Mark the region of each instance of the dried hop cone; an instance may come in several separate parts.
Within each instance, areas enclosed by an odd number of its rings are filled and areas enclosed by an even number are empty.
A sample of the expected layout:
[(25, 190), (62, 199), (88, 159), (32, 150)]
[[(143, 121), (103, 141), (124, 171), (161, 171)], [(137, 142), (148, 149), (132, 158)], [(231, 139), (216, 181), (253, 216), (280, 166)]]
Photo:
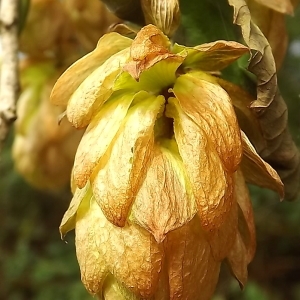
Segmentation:
[(96, 294), (102, 299), (209, 299), (213, 293), (219, 274), (221, 261), (227, 260), (235, 276), (243, 286), (247, 279), (247, 266), (255, 253), (255, 233), (251, 203), (245, 181), (259, 184), (283, 193), (282, 184), (276, 172), (260, 158), (244, 133), (240, 130), (230, 96), (218, 83), (218, 78), (212, 75), (224, 68), (248, 51), (246, 47), (235, 42), (219, 41), (190, 48), (171, 43), (157, 27), (149, 25), (141, 29), (133, 41), (115, 33), (109, 33), (101, 38), (95, 50), (78, 61), (67, 70), (57, 82), (52, 92), (52, 101), (57, 104), (67, 104), (67, 118), (77, 128), (87, 127), (76, 154), (72, 178), (74, 196), (60, 227), (62, 235), (75, 228), (76, 232), (76, 249), (83, 282), (90, 293)]
[(63, 121), (59, 127), (58, 122), (58, 117), (63, 111), (63, 107), (55, 107), (50, 103), (49, 98), (54, 82), (58, 77), (58, 72), (53, 65), (53, 61), (43, 62), (29, 62), (21, 70), (22, 91), (18, 100), (18, 104), (17, 108), (18, 118), (15, 124), (15, 137), (13, 145), (13, 155), (16, 168), (30, 184), (40, 189), (51, 190), (56, 190), (64, 187), (68, 184), (73, 163), (76, 149), (83, 132), (75, 131), (69, 123)]

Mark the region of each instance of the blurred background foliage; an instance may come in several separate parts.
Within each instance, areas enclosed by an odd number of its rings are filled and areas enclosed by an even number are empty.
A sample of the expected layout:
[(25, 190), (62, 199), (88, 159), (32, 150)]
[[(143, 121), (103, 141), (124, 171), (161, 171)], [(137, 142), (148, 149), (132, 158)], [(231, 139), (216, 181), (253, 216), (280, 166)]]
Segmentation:
[[(76, 259), (73, 233), (69, 234), (65, 242), (60, 239), (58, 227), (71, 198), (71, 194), (68, 188), (59, 191), (42, 192), (29, 186), (15, 170), (11, 152), (14, 133), (13, 129), (1, 154), (0, 170), (0, 299), (14, 300), (29, 299), (37, 300), (64, 299), (81, 300), (92, 299), (85, 290), (80, 281), (79, 269)], [(237, 282), (230, 276), (227, 267), (223, 267), (214, 300), (236, 299), (245, 300), (271, 300), (300, 299), (300, 201), (290, 202), (279, 202), (278, 196), (271, 192), (257, 188), (251, 187), (257, 231), (257, 251), (254, 261), (250, 264), (249, 273), (249, 281), (245, 289), (241, 292)], [(294, 17), (286, 17), (289, 36), (289, 45), (286, 57), (279, 74), (279, 83), (282, 94), (288, 104), (289, 110), (289, 125), (296, 143), (300, 146), (300, 25), (300, 8), (298, 7)], [(83, 43), (88, 45), (85, 50), (79, 49), (83, 53), (90, 48), (91, 39)]]

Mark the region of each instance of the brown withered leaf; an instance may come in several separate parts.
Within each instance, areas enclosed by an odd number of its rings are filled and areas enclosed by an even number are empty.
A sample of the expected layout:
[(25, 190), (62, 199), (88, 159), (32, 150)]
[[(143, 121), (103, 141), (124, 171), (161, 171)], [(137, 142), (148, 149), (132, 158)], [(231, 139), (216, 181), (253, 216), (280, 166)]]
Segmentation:
[[(78, 262), (80, 269), (82, 282), (89, 293), (94, 294), (101, 292), (103, 283), (106, 277), (109, 273), (108, 267), (105, 260), (104, 256), (99, 253), (99, 245), (97, 239), (97, 235), (101, 240), (100, 232), (96, 234), (94, 229), (99, 229), (99, 227), (91, 227), (97, 219), (93, 218), (93, 214), (89, 211), (85, 216), (87, 218), (82, 218), (77, 221), (75, 243), (76, 241), (76, 253)], [(87, 221), (85, 224), (85, 219)]]
[(170, 291), (170, 299), (178, 300), (185, 299), (198, 299), (201, 294), (201, 300), (210, 300), (213, 293), (219, 276), (220, 262), (215, 260), (211, 251), (211, 248), (201, 228), (200, 220), (196, 215), (194, 219), (184, 226), (169, 233), (164, 241), (164, 245), (168, 268)]
[(285, 186), (285, 195), (286, 199), (294, 199), (297, 195), (300, 185), (300, 157), (299, 152), (290, 135), (287, 128), (287, 107), (278, 90), (277, 82), (276, 67), (270, 45), (258, 26), (256, 26), (251, 18), (250, 12), (245, 0), (228, 0), (229, 4), (234, 7), (234, 22), (241, 27), (243, 37), (246, 43), (252, 50), (252, 57), (249, 66), (249, 70), (257, 76), (257, 99), (252, 103), (251, 108), (254, 112), (259, 122), (262, 134), (266, 142), (266, 147), (258, 153), (277, 170)]
[[(198, 126), (184, 113), (176, 99), (169, 98), (168, 111), (168, 115), (174, 118), (174, 129), (175, 137), (182, 160), (189, 177), (194, 194), (198, 209), (198, 213), (203, 229), (207, 234), (207, 238), (212, 245), (214, 256), (218, 261), (226, 257), (234, 241), (237, 228), (237, 215), (234, 195), (233, 194), (234, 190), (233, 173), (227, 171), (224, 166), (222, 159), (216, 151), (215, 140), (213, 136), (206, 133), (204, 127), (208, 127), (204, 119), (198, 118), (199, 125), (202, 121), (203, 126)], [(199, 96), (199, 100), (206, 99)], [(215, 127), (216, 130), (221, 128)], [(187, 95), (191, 95), (190, 91)]]
[(172, 142), (166, 141), (164, 146), (154, 146), (154, 157), (149, 168), (145, 179), (137, 195), (132, 209), (135, 222), (136, 222), (153, 234), (157, 242), (162, 242), (168, 232), (182, 226), (191, 220), (197, 212), (196, 204), (187, 175), (178, 152), (172, 146)]
[(110, 57), (114, 54), (130, 46), (133, 40), (122, 36), (117, 33), (109, 33), (100, 38), (100, 39), (95, 50), (86, 55), (77, 61), (66, 70), (58, 80), (54, 86), (50, 98), (53, 104), (58, 105), (66, 106), (70, 98), (75, 91), (78, 87), (94, 70), (100, 66)]
[(285, 15), (272, 9), (260, 4), (254, 0), (247, 0), (253, 22), (258, 26), (267, 39), (271, 47), (274, 58), (276, 65), (277, 70), (279, 70), (283, 62), (286, 53), (288, 42), (288, 35), (286, 30), (285, 19)]
[(76, 223), (76, 252), (81, 272), (81, 277), (85, 286), (90, 293), (95, 294), (101, 291), (102, 285), (108, 274), (110, 273), (122, 284), (140, 298), (147, 299), (151, 297), (156, 291), (161, 269), (163, 252), (160, 245), (156, 243), (153, 236), (141, 227), (135, 224), (130, 224), (122, 228), (117, 227), (108, 221), (94, 198), (93, 198), (84, 205), (80, 207), (77, 214)]
[(92, 182), (94, 197), (108, 220), (117, 226), (124, 226), (128, 217), (128, 213), (147, 172), (153, 148), (154, 140), (154, 125), (158, 114), (161, 110), (164, 100), (163, 96), (156, 97), (149, 95), (145, 99), (132, 106), (129, 110), (127, 115), (115, 138), (107, 158), (99, 162), (99, 166), (94, 171)]
[(284, 14), (288, 14), (293, 15), (294, 9), (292, 2), (289, 0), (255, 0), (256, 2), (280, 13)]

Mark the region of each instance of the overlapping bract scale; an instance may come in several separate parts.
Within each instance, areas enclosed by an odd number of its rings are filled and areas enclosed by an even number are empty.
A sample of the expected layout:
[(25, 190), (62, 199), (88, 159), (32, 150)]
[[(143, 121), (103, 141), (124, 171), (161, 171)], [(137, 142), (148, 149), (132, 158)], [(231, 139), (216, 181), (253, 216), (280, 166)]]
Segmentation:
[(249, 52), (249, 49), (243, 45), (239, 43), (231, 41), (218, 41), (204, 44), (194, 47), (187, 47), (177, 44), (174, 45), (172, 51), (181, 55), (185, 55), (185, 59), (183, 63), (183, 67), (188, 69), (206, 71), (206, 72), (219, 71), (230, 65), (232, 63), (246, 53)]
[(218, 278), (220, 263), (214, 259), (210, 246), (206, 239), (201, 227), (198, 217), (196, 216), (187, 224), (167, 235), (165, 242), (166, 259), (169, 267), (169, 275), (170, 297), (166, 299), (199, 299), (209, 300), (213, 294)]
[(101, 157), (105, 154), (121, 126), (131, 104), (135, 97), (134, 93), (118, 91), (113, 96), (102, 108), (89, 124), (76, 152), (73, 174), (77, 185), (81, 188), (84, 186), (89, 179), (94, 169), (98, 164)]
[(227, 257), (227, 260), (233, 274), (237, 279), (240, 283), (241, 286), (245, 286), (247, 280), (248, 274), (247, 269), (248, 265), (252, 260), (256, 249), (255, 228), (252, 207), (249, 192), (244, 180), (243, 173), (239, 169), (235, 174), (235, 187), (236, 185), (235, 193), (237, 201), (238, 207), (238, 214), (239, 218), (238, 223), (238, 228), (233, 246), (230, 251)]
[(146, 175), (153, 150), (154, 138), (154, 126), (157, 115), (160, 111), (164, 102), (164, 97), (160, 96), (157, 97), (148, 95), (148, 97), (138, 102), (130, 108), (119, 131), (116, 136), (112, 146), (110, 152), (104, 162), (100, 161), (99, 170), (96, 170), (95, 175), (92, 181), (94, 196), (102, 209), (106, 217), (114, 224), (120, 226), (124, 226), (128, 215), (129, 210)]
[(160, 246), (155, 241), (153, 236), (145, 230), (137, 225), (133, 224), (126, 226), (126, 228), (119, 228), (110, 223), (104, 215), (93, 196), (89, 201), (82, 203), (77, 213), (76, 222), (76, 252), (81, 271), (82, 280), (86, 287), (93, 295), (100, 291), (107, 276), (111, 273), (130, 290), (142, 298), (147, 298), (155, 292), (157, 285), (161, 267), (163, 253)]
[(153, 158), (149, 167), (146, 177), (143, 182), (134, 202), (133, 209), (133, 220), (152, 233), (158, 242), (162, 242), (168, 232), (183, 226), (193, 218), (197, 211), (196, 203), (190, 185), (188, 174), (185, 169), (177, 148), (175, 140), (165, 140), (160, 142), (160, 145), (155, 145), (153, 151)]
[(99, 67), (92, 72), (79, 86), (69, 99), (67, 110), (67, 116), (70, 122), (77, 128), (82, 128), (88, 125), (89, 123), (105, 102), (111, 95), (113, 92), (114, 81), (116, 76), (121, 73), (121, 65), (125, 63), (129, 56), (129, 49), (127, 48), (113, 55), (108, 59)]
[(214, 145), (213, 148), (215, 148), (226, 169), (231, 172), (235, 172), (241, 160), (242, 151), (240, 133), (239, 128), (232, 104), (228, 95), (219, 85), (197, 78), (196, 74), (185, 74), (178, 78), (172, 90), (177, 98), (182, 109), (204, 133)]
[(130, 46), (133, 40), (122, 36), (116, 33), (111, 33), (103, 36), (99, 41), (95, 50), (86, 55), (68, 68), (57, 81), (52, 91), (51, 96), (51, 100), (53, 104), (66, 106), (68, 102), (73, 93), (75, 92), (78, 87), (94, 70), (102, 65), (108, 59), (113, 55), (126, 48)]
[(263, 187), (268, 188), (275, 191), (283, 198), (284, 194), (284, 187), (282, 182), (279, 176), (275, 170), (258, 155), (255, 149), (245, 134), (242, 131), (243, 151), (243, 158), (241, 166), (246, 181), (253, 184)]
[[(182, 110), (177, 99), (173, 98), (171, 101), (169, 98), (169, 105), (167, 113), (174, 118), (174, 127), (175, 137), (184, 166), (190, 178), (192, 188), (198, 208), (198, 212), (203, 228), (208, 234), (208, 239), (211, 240), (217, 258), (221, 259), (225, 257), (232, 245), (237, 225), (237, 219), (235, 211), (235, 206), (233, 173), (226, 170), (213, 142), (203, 128), (205, 125), (205, 120), (203, 120), (204, 126), (201, 126), (201, 118), (199, 121), (199, 126), (186, 114)], [(224, 225), (226, 229), (223, 234)]]

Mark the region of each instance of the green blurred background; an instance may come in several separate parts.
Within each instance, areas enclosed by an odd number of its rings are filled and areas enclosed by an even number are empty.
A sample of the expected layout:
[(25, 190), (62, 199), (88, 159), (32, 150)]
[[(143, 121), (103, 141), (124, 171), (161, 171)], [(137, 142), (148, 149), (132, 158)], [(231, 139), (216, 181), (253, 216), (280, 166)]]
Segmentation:
[[(74, 239), (73, 233), (69, 234), (65, 242), (60, 239), (58, 227), (71, 198), (71, 193), (67, 190), (56, 195), (43, 193), (28, 186), (20, 176), (15, 172), (10, 152), (13, 135), (11, 131), (5, 150), (1, 153), (0, 170), (0, 299), (14, 300), (29, 299), (37, 300), (64, 299), (81, 300), (92, 299), (84, 289), (80, 281), (80, 276), (75, 254)], [(247, 300), (300, 300), (300, 201), (280, 203), (277, 195), (269, 191), (251, 187), (257, 231), (257, 252), (254, 260), (249, 267), (249, 281), (245, 289), (241, 291), (238, 284), (230, 275), (226, 266), (223, 267), (214, 300), (236, 299)], [(300, 8), (298, 8), (294, 18), (287, 17), (290, 44), (284, 64), (279, 75), (279, 81), (282, 94), (289, 106), (289, 116), (290, 128), (296, 142), (300, 146)]]

